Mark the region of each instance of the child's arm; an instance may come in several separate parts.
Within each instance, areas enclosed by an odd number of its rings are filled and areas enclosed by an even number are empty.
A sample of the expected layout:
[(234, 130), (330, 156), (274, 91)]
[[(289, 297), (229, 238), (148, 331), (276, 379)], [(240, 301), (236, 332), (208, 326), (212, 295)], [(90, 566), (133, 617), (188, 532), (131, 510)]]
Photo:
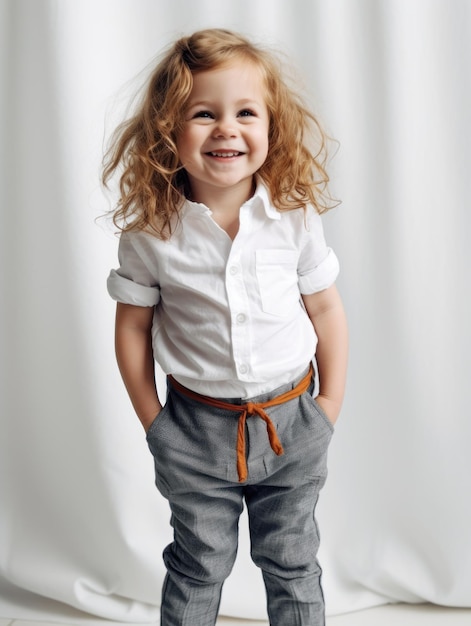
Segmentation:
[(342, 301), (335, 285), (317, 293), (302, 296), (308, 314), (318, 337), (318, 343), (316, 354), (319, 378), (319, 394), (316, 399), (319, 404), (333, 423), (337, 420), (341, 407), (345, 389), (348, 354), (348, 333), (346, 319)]
[(141, 307), (118, 302), (116, 312), (115, 341), (116, 357), (122, 378), (136, 413), (146, 431), (162, 408), (157, 392), (155, 379), (151, 329), (154, 309), (153, 307)]

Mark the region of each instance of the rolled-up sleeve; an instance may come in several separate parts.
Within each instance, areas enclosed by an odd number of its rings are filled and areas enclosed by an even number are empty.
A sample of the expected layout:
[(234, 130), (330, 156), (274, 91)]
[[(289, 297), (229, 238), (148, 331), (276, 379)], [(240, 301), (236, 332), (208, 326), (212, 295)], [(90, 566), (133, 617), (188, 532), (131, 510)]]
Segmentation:
[(148, 307), (156, 305), (159, 302), (160, 296), (159, 290), (153, 287), (149, 287), (138, 284), (131, 280), (120, 275), (118, 270), (111, 270), (110, 274), (107, 280), (107, 287), (109, 295), (116, 301), (128, 304), (132, 304), (137, 306)]
[(335, 282), (339, 273), (339, 262), (333, 250), (326, 245), (321, 219), (321, 217), (312, 209), (307, 216), (307, 230), (306, 241), (301, 252), (298, 268), (298, 282), (300, 293), (306, 295), (318, 292), (328, 288)]
[(324, 260), (308, 273), (300, 276), (298, 280), (301, 294), (308, 295), (328, 288), (334, 283), (339, 273), (339, 263), (337, 258), (332, 249), (328, 248), (327, 254)]
[(120, 240), (118, 256), (120, 268), (111, 270), (107, 280), (107, 286), (108, 292), (112, 299), (122, 303), (145, 307), (155, 306), (160, 300), (160, 289), (158, 284), (157, 267), (152, 267), (152, 263), (145, 245), (139, 240), (139, 236), (132, 233), (123, 233)]

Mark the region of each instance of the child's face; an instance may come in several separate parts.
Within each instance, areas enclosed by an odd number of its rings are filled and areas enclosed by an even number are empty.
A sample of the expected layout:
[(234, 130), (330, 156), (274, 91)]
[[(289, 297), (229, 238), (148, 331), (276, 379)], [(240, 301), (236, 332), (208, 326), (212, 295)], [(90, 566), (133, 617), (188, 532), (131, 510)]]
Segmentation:
[(195, 74), (193, 86), (186, 108), (184, 130), (178, 135), (177, 146), (181, 162), (188, 175), (194, 200), (208, 204), (208, 198), (220, 196), (221, 191), (233, 192), (239, 197), (249, 198), (253, 191), (253, 176), (265, 161), (268, 150), (269, 115), (265, 100), (265, 87), (261, 74), (254, 65), (241, 61), (236, 61), (229, 65)]

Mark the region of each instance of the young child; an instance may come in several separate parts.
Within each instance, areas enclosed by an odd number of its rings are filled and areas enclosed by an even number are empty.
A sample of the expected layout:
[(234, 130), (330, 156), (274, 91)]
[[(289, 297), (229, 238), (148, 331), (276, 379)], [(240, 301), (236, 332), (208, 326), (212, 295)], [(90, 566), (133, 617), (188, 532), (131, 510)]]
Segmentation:
[[(118, 128), (105, 160), (104, 183), (120, 170), (120, 200), (113, 219), (120, 228), (119, 269), (111, 271), (107, 289), (116, 302), (116, 355), (122, 377), (155, 459), (156, 484), (171, 506), (174, 541), (163, 551), (167, 574), (162, 594), (161, 625), (210, 626), (216, 622), (222, 587), (236, 558), (239, 518), (245, 501), (249, 516), (252, 559), (262, 569), (271, 626), (324, 625), (324, 605), (317, 554), (319, 538), (314, 512), (320, 489), (325, 482), (327, 449), (343, 399), (347, 357), (347, 332), (343, 307), (334, 283), (338, 273), (338, 259), (325, 243), (320, 215), (327, 208), (324, 135), (315, 118), (283, 79), (275, 56), (229, 30), (208, 29), (177, 40), (154, 70), (137, 113)], [(158, 398), (154, 373), (154, 357), (168, 377), (168, 398)], [(310, 133), (318, 142), (313, 148), (309, 142)]]

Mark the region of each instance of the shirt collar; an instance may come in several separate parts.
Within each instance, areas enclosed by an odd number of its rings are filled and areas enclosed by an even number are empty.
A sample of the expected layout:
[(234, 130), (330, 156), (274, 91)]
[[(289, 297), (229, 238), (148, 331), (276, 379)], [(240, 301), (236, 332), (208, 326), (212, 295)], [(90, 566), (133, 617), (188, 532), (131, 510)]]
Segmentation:
[(272, 204), (269, 192), (266, 186), (263, 182), (257, 175), (256, 182), (257, 183), (255, 192), (253, 196), (246, 204), (252, 203), (258, 200), (262, 205), (268, 218), (272, 219), (277, 220), (281, 219), (280, 213)]
[[(256, 187), (254, 195), (242, 206), (251, 206), (258, 202), (261, 203), (267, 217), (271, 219), (277, 220), (281, 219), (279, 211), (272, 205), (269, 192), (266, 186), (263, 182), (260, 177), (256, 176)], [(186, 199), (183, 208), (184, 211), (190, 207), (193, 213), (207, 214), (211, 213), (210, 209), (203, 204), (194, 202), (190, 200)]]

